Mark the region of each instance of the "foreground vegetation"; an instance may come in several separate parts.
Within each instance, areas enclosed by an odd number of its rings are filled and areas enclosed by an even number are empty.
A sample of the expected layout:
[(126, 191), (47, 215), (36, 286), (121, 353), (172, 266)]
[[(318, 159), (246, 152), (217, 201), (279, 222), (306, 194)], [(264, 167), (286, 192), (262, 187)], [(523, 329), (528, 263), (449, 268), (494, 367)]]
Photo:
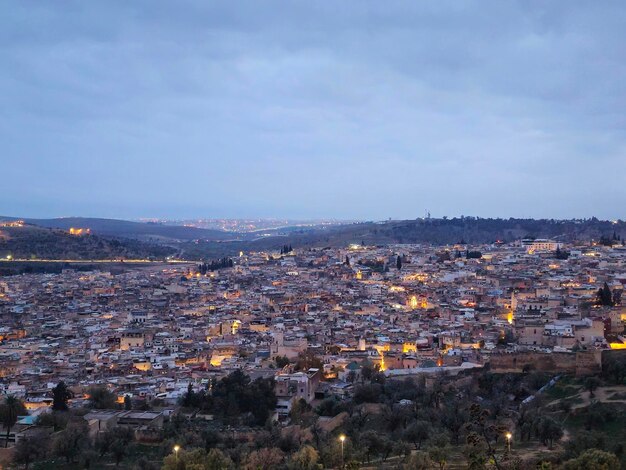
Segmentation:
[[(161, 443), (151, 445), (134, 443), (133, 433), (122, 428), (111, 429), (90, 440), (83, 416), (88, 409), (68, 411), (65, 405), (70, 394), (61, 385), (55, 389), (54, 411), (42, 416), (39, 422), (53, 430), (52, 434), (41, 433), (19, 441), (15, 451), (14, 465), (31, 468), (109, 468), (113, 466), (143, 470), (162, 468), (166, 470), (227, 469), (291, 469), (346, 468), (447, 469), (603, 469), (626, 468), (626, 385), (626, 354), (612, 355), (600, 377), (584, 378), (562, 377), (556, 383), (551, 375), (539, 372), (496, 374), (487, 371), (455, 377), (434, 376), (429, 378), (390, 380), (366, 363), (359, 377), (354, 376), (354, 394), (349, 400), (330, 397), (310, 405), (302, 400), (294, 404), (287, 422), (277, 423), (270, 419), (276, 404), (272, 379), (251, 379), (239, 371), (210, 384), (201, 393), (190, 388), (181, 400), (179, 410), (164, 426)], [(127, 401), (118, 406), (114, 397), (104, 388), (89, 390), (91, 408), (109, 408), (117, 406), (146, 408), (158, 405)], [(21, 412), (19, 400), (10, 399), (0, 409), (0, 416), (5, 426)]]

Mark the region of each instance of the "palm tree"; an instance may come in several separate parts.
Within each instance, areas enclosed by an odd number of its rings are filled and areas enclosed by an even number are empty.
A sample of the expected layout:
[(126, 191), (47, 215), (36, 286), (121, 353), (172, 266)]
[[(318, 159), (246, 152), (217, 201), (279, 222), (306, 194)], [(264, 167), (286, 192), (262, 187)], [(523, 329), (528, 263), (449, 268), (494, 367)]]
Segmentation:
[(9, 436), (11, 428), (16, 424), (18, 416), (26, 413), (25, 407), (21, 401), (14, 396), (11, 395), (6, 397), (5, 402), (0, 407), (0, 421), (6, 428), (6, 438), (5, 447), (8, 447)]

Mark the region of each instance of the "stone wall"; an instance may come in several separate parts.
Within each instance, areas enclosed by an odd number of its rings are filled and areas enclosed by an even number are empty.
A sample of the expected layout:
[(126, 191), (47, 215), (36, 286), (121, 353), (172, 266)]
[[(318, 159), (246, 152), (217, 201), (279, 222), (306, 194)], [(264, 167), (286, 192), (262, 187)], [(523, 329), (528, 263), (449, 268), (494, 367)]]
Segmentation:
[(555, 352), (551, 353), (531, 352), (492, 354), (489, 361), (491, 371), (496, 372), (522, 372), (524, 369), (558, 373), (567, 373), (582, 376), (601, 372), (601, 351), (583, 351), (581, 352)]

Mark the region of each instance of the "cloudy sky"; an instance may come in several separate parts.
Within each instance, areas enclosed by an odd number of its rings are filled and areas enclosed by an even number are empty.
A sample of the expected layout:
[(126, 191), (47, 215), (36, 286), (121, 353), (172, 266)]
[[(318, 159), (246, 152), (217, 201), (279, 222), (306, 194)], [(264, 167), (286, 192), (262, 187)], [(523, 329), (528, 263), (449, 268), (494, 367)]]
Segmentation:
[(112, 1), (0, 1), (0, 215), (44, 217), (70, 215), (117, 217), (331, 217), (357, 219), (416, 218), (429, 211), (434, 215), (626, 218), (626, 1), (361, 1)]

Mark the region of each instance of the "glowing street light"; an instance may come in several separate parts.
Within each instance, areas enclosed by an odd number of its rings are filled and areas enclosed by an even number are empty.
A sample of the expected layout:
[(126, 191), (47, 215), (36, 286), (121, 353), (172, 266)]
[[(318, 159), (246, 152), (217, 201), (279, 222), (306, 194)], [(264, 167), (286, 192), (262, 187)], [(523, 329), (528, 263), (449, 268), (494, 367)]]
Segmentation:
[(344, 466), (344, 444), (346, 437), (345, 435), (341, 434), (339, 437), (339, 439), (341, 443), (341, 455), (342, 469)]
[(511, 449), (511, 445), (512, 433), (511, 432), (507, 432), (505, 435), (505, 436), (507, 440), (508, 448), (508, 449), (509, 454)]
[(175, 445), (173, 449), (175, 453), (176, 458), (176, 462), (178, 462), (178, 453), (180, 449), (180, 446), (179, 445)]

